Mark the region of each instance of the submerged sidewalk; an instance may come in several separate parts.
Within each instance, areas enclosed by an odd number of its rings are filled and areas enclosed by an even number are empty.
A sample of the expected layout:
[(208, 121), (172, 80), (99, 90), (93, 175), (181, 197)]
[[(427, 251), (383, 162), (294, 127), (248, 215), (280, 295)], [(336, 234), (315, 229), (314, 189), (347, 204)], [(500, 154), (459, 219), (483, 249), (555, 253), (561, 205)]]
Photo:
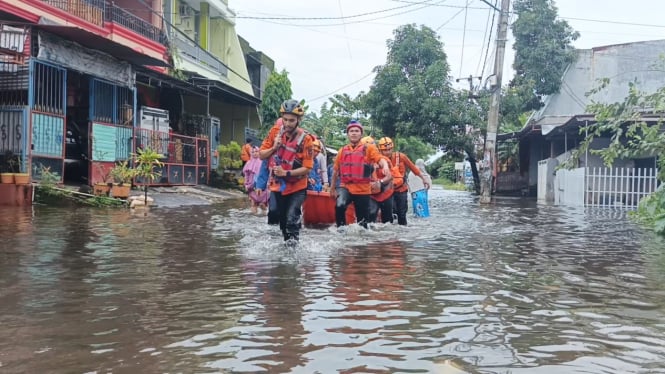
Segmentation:
[[(154, 200), (155, 207), (173, 207), (195, 205), (205, 205), (217, 203), (230, 199), (237, 199), (242, 198), (246, 195), (238, 190), (224, 189), (220, 189), (207, 186), (176, 186), (172, 187), (151, 187), (148, 191), (148, 196)], [(142, 196), (143, 192), (138, 190), (133, 190), (132, 195)]]

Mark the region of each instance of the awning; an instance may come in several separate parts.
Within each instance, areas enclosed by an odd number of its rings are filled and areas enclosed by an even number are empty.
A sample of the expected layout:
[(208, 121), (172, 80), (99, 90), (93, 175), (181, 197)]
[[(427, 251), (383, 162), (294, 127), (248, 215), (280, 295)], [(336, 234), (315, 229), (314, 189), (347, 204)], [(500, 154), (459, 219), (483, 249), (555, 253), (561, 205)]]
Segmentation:
[(131, 48), (115, 42), (103, 36), (92, 33), (78, 27), (54, 25), (39, 24), (32, 26), (36, 29), (45, 31), (77, 43), (87, 48), (104, 52), (120, 60), (126, 61), (138, 66), (155, 66), (168, 67), (169, 65), (160, 59), (154, 58), (136, 51)]
[(199, 96), (207, 97), (208, 93), (206, 89), (195, 85), (188, 81), (184, 81), (174, 77), (160, 73), (145, 67), (136, 67), (135, 69), (137, 80), (151, 86), (156, 86), (164, 84), (188, 93)]
[(236, 104), (245, 105), (249, 104), (254, 105), (258, 105), (262, 102), (259, 98), (229, 86), (221, 82), (204, 78), (194, 77), (191, 79), (194, 84), (202, 88), (209, 89), (211, 94), (212, 95), (217, 94), (222, 96), (225, 100)]

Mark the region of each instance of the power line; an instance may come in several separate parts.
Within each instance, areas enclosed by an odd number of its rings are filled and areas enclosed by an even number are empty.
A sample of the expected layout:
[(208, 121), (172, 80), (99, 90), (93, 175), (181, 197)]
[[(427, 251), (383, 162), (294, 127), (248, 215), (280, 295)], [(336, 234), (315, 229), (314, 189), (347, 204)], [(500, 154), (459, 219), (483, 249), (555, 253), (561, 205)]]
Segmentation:
[(236, 16), (237, 19), (252, 19), (275, 20), (342, 20), (356, 18), (361, 17), (388, 12), (394, 10), (412, 7), (415, 5), (421, 5), (430, 3), (434, 0), (427, 0), (419, 2), (410, 2), (409, 4), (401, 6), (374, 11), (356, 14), (347, 16), (327, 17), (310, 17), (276, 16), (265, 17), (249, 16)]
[(469, 0), (466, 0), (466, 6), (465, 8), (464, 23), (463, 27), (462, 44), (460, 61), (460, 65), (459, 76), (463, 75), (462, 74), (462, 69), (464, 65), (464, 52), (465, 44), (466, 30), (467, 22), (468, 10)]
[[(443, 7), (452, 8), (463, 9), (467, 7), (463, 6), (446, 4), (432, 4), (432, 6)], [(418, 4), (412, 1), (400, 0), (393, 0), (391, 1), (397, 2), (411, 4)], [(486, 8), (486, 7), (468, 7), (468, 9), (483, 10), (487, 9)]]
[[(480, 67), (482, 63), (485, 58), (483, 56), (483, 52), (485, 49), (485, 41), (487, 37), (488, 31), (491, 33), (492, 32), (490, 28), (490, 18), (496, 13), (491, 10), (493, 9), (489, 9), (488, 12), (485, 29), (484, 34), (482, 39), (483, 43), (481, 46), (480, 56), (476, 70), (476, 75), (480, 71)], [(493, 26), (493, 17), (492, 19), (492, 28)], [(482, 78), (482, 73), (481, 76)]]
[[(495, 20), (496, 12), (492, 12), (492, 18), (489, 35), (487, 41), (487, 45), (484, 58), (483, 65), (480, 76), (482, 77), (484, 76), (484, 72), (487, 64), (489, 53), (489, 49), (491, 44), (491, 40), (493, 32), (494, 24)], [(497, 1), (498, 0), (495, 0), (495, 4), (496, 6)]]
[[(422, 2), (424, 3), (416, 3), (419, 4), (428, 4), (423, 6), (413, 9), (406, 10), (401, 12), (391, 14), (375, 18), (365, 19), (353, 21), (348, 21), (343, 23), (321, 24), (312, 24), (306, 25), (312, 27), (320, 27), (343, 26), (348, 24), (365, 23), (370, 21), (374, 21), (383, 19), (414, 12), (445, 2), (447, 0), (442, 0), (433, 4)], [(265, 21), (265, 19), (261, 18), (254, 18), (260, 21)], [(288, 18), (279, 18), (285, 20), (292, 20), (294, 19)], [(293, 20), (299, 20), (297, 17)], [(344, 17), (348, 19), (350, 17)]]
[(454, 19), (462, 12), (464, 11), (464, 8), (462, 8), (451, 17), (438, 27), (434, 30), (437, 31), (437, 32), (446, 25)]
[(365, 79), (370, 76), (375, 72), (373, 71), (372, 71), (360, 78), (343, 86), (338, 88), (333, 91), (323, 95), (321, 95), (312, 99), (308, 99), (307, 101), (310, 102), (314, 102), (320, 100), (320, 99), (329, 97), (334, 94), (359, 82)]
[(665, 28), (665, 25), (648, 24), (638, 23), (619, 21), (604, 20), (596, 19), (581, 18), (569, 17), (558, 17), (567, 20), (573, 20), (590, 22), (603, 23), (616, 24), (634, 26), (650, 27), (661, 28)]

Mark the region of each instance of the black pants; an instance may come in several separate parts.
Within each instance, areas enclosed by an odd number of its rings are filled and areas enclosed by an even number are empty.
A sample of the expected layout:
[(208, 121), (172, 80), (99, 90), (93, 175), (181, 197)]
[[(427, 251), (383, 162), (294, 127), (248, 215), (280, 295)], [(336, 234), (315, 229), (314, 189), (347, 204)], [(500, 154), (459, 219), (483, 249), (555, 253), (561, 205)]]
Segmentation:
[(357, 223), (365, 228), (366, 228), (369, 221), (369, 203), (370, 198), (369, 195), (357, 195), (351, 194), (345, 187), (340, 187), (336, 189), (337, 195), (335, 210), (336, 222), (337, 227), (346, 225), (346, 210), (349, 204), (354, 203)]
[(393, 223), (393, 196), (387, 199), (382, 202), (378, 202), (374, 199), (370, 199), (369, 208), (369, 222), (376, 222), (378, 211), (381, 210), (381, 223)]
[(406, 217), (408, 209), (408, 191), (402, 192), (393, 192), (394, 207), (393, 209), (397, 216), (399, 225), (407, 225), (407, 219)]
[(302, 205), (306, 197), (306, 189), (286, 195), (283, 195), (279, 192), (273, 192), (277, 203), (277, 207), (279, 214), (279, 224), (285, 241), (291, 239), (299, 240), (299, 235), (301, 227), (301, 211)]
[(268, 207), (268, 224), (271, 225), (276, 225), (280, 224), (279, 210), (278, 209), (276, 197), (274, 192), (270, 192)]

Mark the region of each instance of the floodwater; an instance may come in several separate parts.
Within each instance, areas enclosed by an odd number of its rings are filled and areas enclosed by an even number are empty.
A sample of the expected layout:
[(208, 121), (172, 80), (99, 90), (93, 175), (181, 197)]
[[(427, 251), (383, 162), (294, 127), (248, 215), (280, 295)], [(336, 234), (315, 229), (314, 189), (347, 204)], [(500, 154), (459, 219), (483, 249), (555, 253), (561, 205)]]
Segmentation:
[(378, 226), (368, 232), (352, 226), (344, 235), (331, 228), (304, 230), (299, 248), (285, 249), (277, 229), (264, 224), (264, 218), (250, 216), (238, 200), (219, 205), (157, 208), (144, 215), (121, 210), (33, 208), (26, 209), (2, 208), (0, 214), (0, 373), (224, 373), (229, 372), (320, 373), (665, 373), (665, 242), (633, 224), (621, 210), (576, 210), (537, 205), (532, 201), (505, 198), (490, 206), (480, 206), (474, 197), (462, 192), (431, 191), (431, 219), (410, 219), (410, 227)]

